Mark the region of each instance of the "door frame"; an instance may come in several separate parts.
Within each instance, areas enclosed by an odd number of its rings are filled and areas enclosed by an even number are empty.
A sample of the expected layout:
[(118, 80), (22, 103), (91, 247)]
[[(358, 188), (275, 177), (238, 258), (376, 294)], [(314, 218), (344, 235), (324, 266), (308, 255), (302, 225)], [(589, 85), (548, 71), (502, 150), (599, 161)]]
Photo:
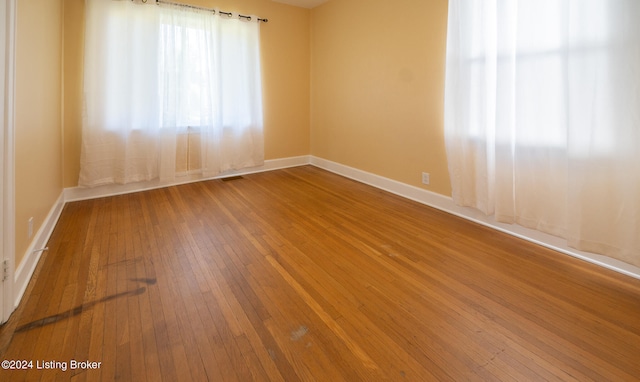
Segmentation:
[(6, 322), (15, 308), (13, 292), (15, 267), (15, 160), (14, 144), (15, 140), (15, 64), (16, 20), (16, 0), (6, 0), (4, 6), (0, 11), (4, 31), (0, 30), (0, 82), (0, 102), (0, 111), (2, 130), (0, 137), (0, 157), (2, 161), (0, 168), (0, 247), (2, 251), (0, 258), (0, 280), (5, 279), (0, 284), (0, 323)]

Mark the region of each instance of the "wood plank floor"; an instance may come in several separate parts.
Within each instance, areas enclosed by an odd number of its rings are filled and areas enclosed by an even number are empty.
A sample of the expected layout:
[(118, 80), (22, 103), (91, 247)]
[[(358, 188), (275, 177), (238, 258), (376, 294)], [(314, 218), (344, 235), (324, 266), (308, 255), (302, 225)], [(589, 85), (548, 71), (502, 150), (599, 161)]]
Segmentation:
[[(67, 204), (20, 306), (0, 332), (1, 360), (32, 360), (32, 370), (0, 370), (0, 380), (125, 381), (499, 381), (638, 381), (640, 376), (640, 281), (577, 260), (310, 166), (303, 166), (224, 181), (218, 180)], [(101, 362), (96, 369), (72, 368), (71, 360)]]

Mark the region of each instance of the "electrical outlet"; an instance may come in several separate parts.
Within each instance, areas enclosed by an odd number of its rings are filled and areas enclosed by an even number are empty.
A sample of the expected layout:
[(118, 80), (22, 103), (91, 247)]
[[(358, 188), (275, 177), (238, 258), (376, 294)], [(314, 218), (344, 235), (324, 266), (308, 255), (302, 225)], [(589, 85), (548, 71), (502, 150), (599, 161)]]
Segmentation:
[(32, 237), (33, 233), (33, 217), (30, 217), (28, 221), (28, 238), (30, 239)]
[(427, 185), (430, 184), (430, 174), (425, 172), (423, 172), (422, 175), (422, 183)]

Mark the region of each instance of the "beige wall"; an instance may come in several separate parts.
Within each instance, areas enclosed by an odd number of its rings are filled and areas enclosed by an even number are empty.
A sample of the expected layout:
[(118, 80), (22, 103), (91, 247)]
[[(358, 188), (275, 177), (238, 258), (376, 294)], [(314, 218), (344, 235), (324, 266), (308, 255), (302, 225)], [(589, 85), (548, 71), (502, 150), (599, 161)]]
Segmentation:
[[(194, 5), (255, 14), (271, 20), (261, 27), (262, 41), (265, 126), (265, 158), (272, 159), (310, 154), (447, 195), (450, 191), (443, 138), (443, 97), (447, 7), (447, 0), (333, 0), (310, 11), (266, 0), (182, 0)], [(25, 238), (28, 218), (34, 216), (37, 228), (59, 194), (61, 181), (64, 187), (77, 186), (81, 144), (84, 0), (19, 0), (17, 95), (17, 248), (20, 255), (29, 243)], [(431, 186), (423, 186), (419, 178), (423, 171), (431, 173)], [(60, 66), (61, 54), (64, 60), (64, 67)], [(57, 165), (61, 156), (62, 168)]]
[[(443, 99), (447, 9), (447, 0), (333, 0), (310, 11), (266, 0), (182, 0), (190, 4), (256, 14), (271, 20), (261, 28), (262, 39), (265, 127), (265, 158), (270, 159), (311, 154), (449, 196), (450, 188), (443, 139)], [(77, 186), (81, 140), (83, 0), (65, 0), (64, 161), (64, 187)], [(431, 186), (421, 185), (422, 171), (431, 173)]]
[(16, 58), (15, 143), (16, 247), (16, 264), (20, 264), (30, 242), (28, 235), (28, 219), (33, 216), (33, 234), (35, 234), (62, 192), (61, 92), (62, 0), (18, 0), (17, 5)]
[(450, 196), (450, 186), (445, 155), (443, 131), (443, 102), (447, 9), (447, 0), (332, 0), (312, 10), (311, 131), (311, 154), (412, 185), (421, 187), (421, 172), (430, 172), (431, 185), (423, 188)]
[[(261, 25), (261, 47), (262, 51), (265, 152), (265, 159), (275, 159), (310, 154), (310, 101), (310, 10), (294, 7), (267, 0), (183, 0), (183, 2), (194, 5), (250, 14), (269, 19), (268, 23)], [(64, 94), (65, 103), (64, 138), (64, 187), (77, 187), (79, 170), (81, 137), (82, 107), (82, 57), (84, 0), (65, 0), (65, 21), (64, 52), (65, 63)]]

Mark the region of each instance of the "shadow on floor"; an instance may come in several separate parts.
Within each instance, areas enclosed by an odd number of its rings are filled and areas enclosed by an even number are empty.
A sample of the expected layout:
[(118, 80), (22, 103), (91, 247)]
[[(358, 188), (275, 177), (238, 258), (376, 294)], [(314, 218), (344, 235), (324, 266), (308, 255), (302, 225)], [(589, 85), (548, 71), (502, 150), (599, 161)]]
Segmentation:
[[(38, 328), (61, 321), (80, 314), (84, 311), (91, 308), (95, 305), (123, 297), (140, 295), (146, 291), (146, 287), (141, 287), (133, 290), (103, 297), (101, 299), (85, 303), (63, 312), (34, 321), (17, 327), (14, 333), (18, 333)], [(131, 279), (131, 281), (142, 282), (151, 285), (156, 284), (156, 279)]]

